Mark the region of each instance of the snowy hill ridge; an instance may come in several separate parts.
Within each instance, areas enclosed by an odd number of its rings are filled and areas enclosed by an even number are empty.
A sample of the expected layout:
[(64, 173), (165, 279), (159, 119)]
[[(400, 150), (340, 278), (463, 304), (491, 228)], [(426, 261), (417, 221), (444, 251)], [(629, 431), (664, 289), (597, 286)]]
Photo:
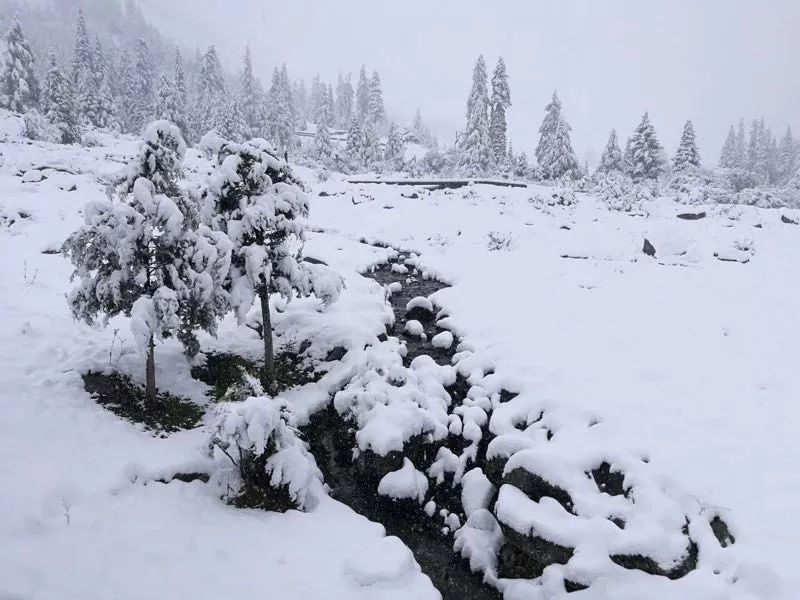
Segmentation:
[[(447, 530), (448, 543), (507, 598), (693, 598), (773, 599), (796, 588), (788, 544), (793, 535), (778, 507), (790, 505), (797, 489), (785, 476), (797, 456), (789, 399), (798, 388), (781, 370), (798, 342), (798, 326), (786, 323), (792, 296), (784, 268), (800, 258), (796, 212), (733, 206), (682, 207), (660, 197), (627, 212), (613, 211), (592, 195), (541, 187), (514, 189), (475, 185), (457, 190), (415, 190), (415, 198), (395, 187), (317, 180), (310, 169), (297, 169), (312, 193), (306, 256), (325, 262), (345, 278), (341, 301), (319, 314), (315, 298), (290, 302), (277, 316), (275, 327), (281, 347), (311, 339), (308, 356), (328, 364), (320, 379), (282, 394), (300, 431), (330, 407), (352, 435), (351, 470), (364, 469), (364, 486), (400, 458), (370, 489), (409, 519), (427, 518)], [(319, 505), (309, 512), (270, 513), (232, 508), (219, 499), (222, 464), (205, 455), (208, 431), (196, 428), (157, 438), (98, 407), (85, 391), (81, 374), (115, 370), (141, 381), (141, 358), (123, 317), (97, 329), (73, 321), (65, 302), (70, 266), (54, 252), (79, 223), (85, 202), (104, 199), (106, 186), (138, 149), (138, 140), (95, 132), (93, 148), (24, 141), (17, 119), (5, 116), (0, 147), (0, 243), (9, 276), (1, 283), (3, 407), (0, 435), (8, 457), (0, 472), (10, 491), (0, 501), (4, 575), (1, 591), (16, 597), (142, 598), (190, 595), (197, 598), (268, 591), (278, 597), (393, 598), (453, 596), (433, 586), (404, 543), (318, 490)], [(177, 342), (159, 345), (159, 387), (209, 409), (208, 386), (196, 379)], [(252, 357), (262, 343), (252, 331), (225, 319), (218, 337), (200, 336), (203, 352), (224, 351)], [(199, 151), (189, 150), (185, 164), (188, 187), (206, 176), (210, 161)], [(778, 511), (766, 514), (741, 470), (765, 484)], [(181, 472), (211, 473), (211, 482), (155, 482)], [(452, 284), (411, 299), (404, 296), (433, 277)], [(364, 238), (417, 252), (414, 256), (358, 242)], [(392, 265), (374, 276), (382, 286), (359, 274), (386, 263)], [(339, 359), (324, 360), (337, 346), (345, 350)], [(641, 252), (647, 238), (656, 256)], [(760, 438), (768, 423), (772, 439)]]

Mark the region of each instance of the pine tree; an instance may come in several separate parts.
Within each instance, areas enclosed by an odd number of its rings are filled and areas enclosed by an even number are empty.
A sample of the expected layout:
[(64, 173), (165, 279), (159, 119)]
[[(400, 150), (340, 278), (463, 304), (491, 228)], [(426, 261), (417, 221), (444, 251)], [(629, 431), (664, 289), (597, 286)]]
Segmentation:
[(732, 124), (722, 149), (719, 162), (719, 165), (724, 168), (734, 168), (738, 167), (737, 152), (736, 148), (737, 144), (737, 138), (735, 129)]
[(5, 54), (3, 58), (2, 74), (0, 78), (0, 106), (11, 111), (22, 113), (38, 107), (40, 99), (40, 87), (36, 73), (35, 58), (31, 50), (30, 45), (25, 36), (19, 19), (15, 16), (12, 20), (11, 25), (5, 36)]
[(741, 169), (745, 169), (747, 165), (747, 144), (744, 120), (740, 119), (737, 130), (735, 158), (736, 162), (735, 166)]
[[(287, 149), (291, 147), (294, 134), (294, 125), (296, 118), (292, 108), (291, 93), (288, 76), (285, 71), (276, 68), (273, 73), (272, 84), (268, 95), (267, 118), (267, 137), (278, 149)], [(322, 109), (318, 107), (318, 113)]]
[(657, 138), (656, 132), (649, 119), (649, 114), (645, 112), (631, 139), (629, 152), (630, 168), (630, 174), (635, 180), (650, 179), (655, 179), (663, 172), (664, 168), (663, 148)]
[(115, 201), (91, 202), (85, 209), (85, 225), (71, 235), (64, 245), (65, 253), (75, 267), (74, 277), (80, 280), (67, 299), (75, 317), (91, 323), (101, 314), (105, 319), (122, 314), (131, 316), (131, 328), (135, 339), (146, 354), (146, 388), (148, 405), (156, 401), (155, 344), (157, 340), (175, 336), (182, 342), (188, 355), (193, 356), (200, 349), (195, 332), (199, 327), (215, 334), (217, 319), (227, 308), (227, 297), (222, 286), (231, 258), (231, 243), (224, 236), (197, 225), (197, 216), (192, 204), (185, 199), (177, 183), (185, 147), (178, 128), (162, 120), (146, 127), (142, 148), (117, 189)]
[(361, 154), (361, 164), (367, 169), (369, 169), (382, 159), (382, 154), (380, 146), (380, 138), (374, 126), (367, 122), (362, 129)]
[(293, 88), (293, 97), (296, 108), (297, 118), (295, 123), (304, 129), (309, 117), (309, 101), (304, 80), (295, 81)]
[(612, 129), (607, 143), (603, 153), (597, 170), (601, 173), (609, 173), (613, 171), (624, 172), (623, 156), (619, 145), (616, 130)]
[(134, 132), (141, 131), (152, 118), (155, 99), (155, 68), (149, 46), (145, 39), (140, 38), (137, 45), (136, 60), (133, 70), (131, 109), (131, 125)]
[(499, 164), (504, 163), (507, 139), (506, 111), (511, 105), (510, 88), (505, 64), (501, 56), (498, 60), (492, 79), (491, 117), (490, 122), (490, 137), (495, 159)]
[(433, 137), (429, 129), (423, 119), (420, 109), (418, 107), (411, 127), (411, 132), (418, 143), (426, 147), (432, 147), (432, 141)]
[(331, 109), (327, 92), (321, 95), (320, 104), (318, 112), (318, 119), (316, 125), (316, 132), (314, 140), (314, 150), (316, 155), (321, 161), (326, 162), (332, 158), (333, 154), (333, 148), (330, 136), (329, 125)]
[(386, 146), (384, 150), (384, 159), (388, 162), (393, 163), (397, 163), (402, 160), (404, 152), (404, 141), (400, 130), (395, 123), (391, 123), (388, 134)]
[(570, 172), (575, 176), (579, 170), (577, 159), (572, 148), (570, 136), (571, 128), (562, 115), (561, 103), (555, 91), (551, 101), (545, 108), (546, 114), (539, 129), (540, 139), (535, 152), (536, 157), (545, 177), (556, 179)]
[(162, 74), (159, 84), (154, 113), (160, 119), (175, 123), (174, 117), (177, 111), (177, 100), (174, 85), (172, 81), (166, 74)]
[(327, 122), (329, 127), (333, 127), (335, 123), (335, 113), (336, 109), (335, 104), (335, 99), (333, 91), (332, 85), (328, 84), (327, 89)]
[(777, 177), (779, 182), (786, 183), (794, 176), (798, 169), (798, 164), (797, 147), (793, 138), (791, 128), (788, 128), (780, 144), (778, 160)]
[(472, 86), (467, 103), (467, 125), (459, 145), (460, 154), (459, 167), (469, 176), (483, 175), (489, 171), (493, 162), (493, 156), (490, 144), (489, 127), (489, 101), (486, 70), (484, 58), (480, 55), (473, 70)]
[(350, 124), (354, 111), (355, 93), (351, 81), (351, 76), (349, 73), (345, 79), (340, 73), (337, 85), (336, 95), (336, 123), (337, 127), (344, 129)]
[(747, 156), (747, 169), (757, 177), (760, 183), (766, 183), (768, 178), (769, 164), (769, 136), (764, 123), (763, 119), (753, 121), (751, 129), (750, 138)]
[(685, 123), (680, 142), (673, 160), (673, 166), (676, 171), (681, 171), (692, 167), (696, 168), (700, 166), (700, 157), (696, 142), (696, 137), (691, 119)]
[(228, 235), (233, 245), (231, 268), (225, 286), (231, 293), (232, 307), (239, 322), (243, 323), (256, 300), (260, 303), (263, 324), (264, 360), (262, 383), (269, 393), (275, 394), (274, 355), (269, 298), (275, 294), (289, 301), (297, 294), (307, 296), (313, 293), (325, 304), (335, 301), (341, 290), (342, 280), (319, 267), (300, 260), (305, 233), (300, 219), (308, 215), (308, 202), (300, 184), (287, 164), (262, 140), (252, 140), (244, 144), (228, 144), (220, 152), (219, 165), (213, 176), (209, 199), (213, 204), (211, 227)]
[(171, 121), (179, 128), (184, 138), (188, 142), (192, 142), (192, 138), (188, 112), (188, 90), (185, 70), (182, 55), (179, 49), (176, 49), (175, 56), (173, 91), (175, 102), (175, 107)]
[(367, 78), (365, 66), (362, 65), (360, 72), (356, 93), (356, 115), (362, 125), (367, 121), (369, 113), (370, 93), (370, 86)]
[(55, 54), (51, 52), (50, 57), (50, 67), (45, 80), (41, 107), (43, 115), (47, 118), (50, 123), (57, 127), (60, 133), (60, 142), (64, 144), (80, 143), (80, 128), (71, 81), (65, 76), (57, 62)]
[(92, 61), (94, 70), (91, 76), (94, 80), (90, 87), (96, 91), (93, 96), (84, 102), (84, 119), (96, 127), (114, 129), (118, 127), (115, 105), (110, 82), (111, 77), (110, 70), (99, 36), (96, 40)]
[(360, 121), (355, 113), (351, 118), (350, 126), (348, 130), (345, 151), (347, 155), (351, 160), (360, 161), (362, 151), (363, 133)]
[(76, 94), (77, 109), (79, 116), (84, 122), (94, 125), (96, 117), (93, 104), (99, 89), (99, 81), (95, 75), (96, 71), (85, 18), (83, 11), (79, 9), (78, 14), (72, 72), (72, 84)]
[(369, 87), (369, 91), (368, 114), (367, 119), (370, 124), (378, 131), (382, 130), (386, 118), (381, 81), (378, 72), (374, 71), (370, 80)]
[(199, 138), (213, 129), (226, 118), (228, 97), (221, 65), (215, 48), (212, 44), (202, 58), (201, 66), (197, 84), (197, 103), (195, 107), (195, 137)]
[(257, 136), (258, 133), (262, 128), (261, 118), (262, 114), (261, 105), (263, 101), (260, 96), (258, 83), (253, 73), (252, 60), (249, 46), (247, 46), (244, 54), (242, 72), (240, 76), (239, 91), (238, 90), (239, 101), (247, 131), (246, 137), (250, 139)]

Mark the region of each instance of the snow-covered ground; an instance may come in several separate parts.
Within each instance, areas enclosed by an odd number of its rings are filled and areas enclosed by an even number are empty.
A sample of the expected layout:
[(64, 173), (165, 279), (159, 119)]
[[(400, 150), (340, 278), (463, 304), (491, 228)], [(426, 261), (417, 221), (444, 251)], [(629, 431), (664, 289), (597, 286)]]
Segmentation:
[[(794, 541), (799, 538), (800, 452), (796, 429), (800, 413), (795, 401), (800, 391), (795, 365), (800, 348), (800, 322), (795, 318), (798, 287), (795, 270), (800, 261), (800, 227), (782, 222), (780, 211), (741, 207), (682, 207), (665, 198), (646, 207), (648, 216), (611, 212), (593, 198), (580, 193), (575, 207), (548, 207), (536, 199), (549, 196), (547, 187), (522, 190), (477, 186), (464, 190), (411, 193), (410, 188), (370, 185), (355, 191), (331, 181), (318, 187), (336, 195), (316, 198), (312, 205), (312, 224), (347, 237), (379, 239), (419, 253), (424, 267), (454, 285), (438, 293), (437, 302), (448, 309), (452, 329), (487, 355), (500, 376), (513, 380), (512, 388), (533, 396), (559, 411), (598, 419), (612, 430), (611, 438), (651, 459), (652, 466), (711, 510), (719, 511), (733, 526), (738, 555), (765, 598), (777, 597), (781, 582), (788, 598), (800, 589), (794, 558)], [(678, 219), (677, 214), (704, 211), (708, 217), (697, 220)], [(645, 237), (656, 247), (656, 259), (641, 252)]]
[[(104, 183), (137, 148), (137, 142), (101, 136), (101, 147), (86, 149), (10, 140), (0, 144), (0, 204), (4, 213), (17, 215), (12, 226), (0, 225), (0, 379), (3, 383), (0, 393), (0, 482), (0, 599), (213, 598), (251, 595), (257, 590), (268, 590), (271, 598), (435, 599), (440, 596), (420, 570), (409, 550), (398, 540), (338, 502), (326, 498), (313, 513), (274, 514), (231, 508), (200, 482), (160, 484), (146, 481), (203, 463), (205, 438), (201, 428), (163, 438), (153, 437), (99, 407), (84, 390), (80, 373), (112, 366), (141, 379), (143, 360), (136, 352), (127, 322), (114, 319), (106, 330), (75, 323), (65, 302), (71, 268), (60, 255), (41, 253), (56, 248), (83, 221), (79, 213), (87, 201), (104, 197)], [(165, 344), (158, 348), (158, 386), (205, 403), (205, 385), (189, 378), (189, 368), (177, 345)], [(382, 258), (380, 251), (357, 244), (344, 245), (350, 250), (331, 263), (350, 274)], [(234, 348), (259, 345), (251, 331), (237, 332), (231, 323), (216, 344)], [(347, 326), (347, 313), (371, 298), (355, 282), (350, 301), (343, 299), (340, 322)], [(326, 252), (325, 240), (311, 240), (309, 251)], [(380, 310), (384, 296), (378, 286), (370, 286)], [(34, 167), (47, 167), (40, 176), (20, 176)]]
[[(800, 323), (794, 318), (800, 257), (800, 227), (782, 222), (778, 211), (736, 207), (681, 208), (665, 198), (647, 207), (647, 216), (611, 212), (580, 193), (575, 207), (549, 207), (536, 198), (547, 196), (548, 188), (510, 189), (481, 186), (433, 192), (375, 185), (352, 187), (336, 179), (318, 184), (311, 170), (300, 170), (312, 187), (311, 225), (325, 231), (310, 235), (306, 253), (326, 261), (346, 278), (347, 288), (320, 331), (332, 340), (346, 332), (355, 347), (382, 322), (383, 290), (355, 273), (387, 257), (386, 251), (356, 243), (362, 237), (419, 252), (421, 265), (452, 285), (434, 298), (450, 314), (449, 327), (491, 365), (505, 387), (548, 408), (556, 437), (558, 423), (601, 421), (616, 448), (648, 457), (667, 488), (681, 489), (730, 524), (737, 543), (729, 549), (740, 591), (762, 599), (793, 598), (800, 589), (793, 542), (799, 538), (800, 445), (794, 432), (800, 411), (794, 404), (800, 390), (794, 367), (800, 348)], [(0, 144), (0, 382), (0, 482), (0, 599), (218, 598), (267, 593), (274, 598), (437, 598), (438, 594), (401, 541), (328, 497), (314, 512), (277, 514), (231, 508), (200, 482), (160, 484), (151, 480), (207, 463), (202, 429), (155, 438), (99, 407), (84, 391), (80, 373), (113, 366), (142, 380), (144, 359), (136, 353), (127, 322), (119, 318), (103, 330), (74, 322), (65, 302), (71, 268), (54, 250), (80, 223), (84, 203), (103, 196), (105, 183), (136, 149), (136, 142), (99, 135), (97, 148), (71, 148), (21, 141), (7, 122), (8, 139)], [(177, 343), (158, 346), (158, 386), (204, 403), (206, 386), (193, 379)], [(254, 332), (226, 322), (218, 340), (202, 339), (205, 345), (245, 351), (259, 347)], [(277, 317), (279, 329), (316, 313), (302, 300)], [(649, 598), (672, 598), (686, 589), (663, 580), (653, 584)], [(575, 598), (622, 598), (623, 589), (590, 589)], [(706, 210), (706, 218), (692, 221), (675, 218), (686, 211)], [(645, 237), (656, 247), (656, 259), (641, 253)]]

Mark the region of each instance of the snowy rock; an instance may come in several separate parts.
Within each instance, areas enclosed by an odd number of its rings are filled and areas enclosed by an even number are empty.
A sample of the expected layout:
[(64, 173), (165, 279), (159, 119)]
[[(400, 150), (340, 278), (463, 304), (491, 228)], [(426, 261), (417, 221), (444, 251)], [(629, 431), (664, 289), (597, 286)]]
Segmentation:
[(425, 334), (423, 325), (417, 320), (411, 320), (407, 321), (404, 329), (405, 333), (406, 333), (414, 337), (424, 338)]
[(378, 487), (378, 494), (396, 499), (407, 499), (416, 500), (419, 504), (423, 503), (428, 490), (428, 481), (425, 475), (417, 470), (408, 458), (404, 458), (403, 467), (397, 471), (389, 473), (382, 478)]
[(445, 331), (438, 334), (432, 338), (432, 343), (435, 348), (445, 349), (449, 349), (453, 345), (454, 339), (453, 335), (450, 331)]
[(496, 493), (496, 488), (489, 480), (480, 468), (475, 468), (465, 474), (462, 480), (462, 492), (461, 499), (465, 514), (468, 517), (478, 510), (483, 509), (488, 509)]
[(645, 238), (642, 250), (644, 254), (652, 257), (656, 257), (656, 250), (652, 243), (647, 239)]
[(432, 302), (427, 298), (419, 296), (409, 301), (406, 307), (406, 315), (408, 319), (413, 319), (426, 322), (435, 320), (435, 312)]
[(43, 172), (39, 170), (29, 170), (23, 175), (22, 180), (23, 183), (37, 183), (43, 181), (45, 177)]
[(359, 587), (367, 587), (398, 582), (420, 571), (411, 551), (405, 546), (399, 538), (392, 536), (382, 538), (358, 551), (346, 559), (343, 565), (344, 574)]
[(399, 263), (396, 263), (392, 265), (392, 269), (391, 269), (393, 273), (402, 274), (407, 274), (409, 271), (407, 267), (406, 266)]

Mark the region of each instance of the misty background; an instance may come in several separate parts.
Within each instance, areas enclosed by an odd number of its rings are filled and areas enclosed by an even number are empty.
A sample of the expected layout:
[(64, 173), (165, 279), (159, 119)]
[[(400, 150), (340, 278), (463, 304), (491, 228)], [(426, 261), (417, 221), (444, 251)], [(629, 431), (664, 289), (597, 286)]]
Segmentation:
[(638, 0), (527, 2), (503, 0), (490, 4), (473, 0), (408, 1), (397, 3), (350, 0), (346, 2), (245, 0), (139, 0), (144, 14), (165, 34), (191, 48), (216, 44), (226, 68), (238, 69), (245, 44), (251, 45), (256, 73), (267, 82), (273, 68), (285, 62), (293, 77), (334, 81), (339, 72), (356, 74), (362, 63), (381, 72), (388, 116), (408, 125), (419, 106), (427, 123), (445, 144), (453, 144), (455, 131), (464, 127), (465, 106), (475, 60), (482, 52), (490, 66), (502, 55), (509, 70), (513, 106), (508, 110), (509, 136), (516, 150), (532, 153), (546, 105), (554, 89), (558, 90), (579, 160), (597, 161), (612, 127), (627, 138), (646, 109), (667, 152), (675, 152), (685, 120), (693, 120), (704, 161), (715, 164), (729, 126), (744, 117), (746, 124), (762, 115), (780, 138), (787, 125), (800, 132), (800, 80), (795, 63), (800, 53), (800, 3), (792, 0), (747, 1), (743, 0)]

